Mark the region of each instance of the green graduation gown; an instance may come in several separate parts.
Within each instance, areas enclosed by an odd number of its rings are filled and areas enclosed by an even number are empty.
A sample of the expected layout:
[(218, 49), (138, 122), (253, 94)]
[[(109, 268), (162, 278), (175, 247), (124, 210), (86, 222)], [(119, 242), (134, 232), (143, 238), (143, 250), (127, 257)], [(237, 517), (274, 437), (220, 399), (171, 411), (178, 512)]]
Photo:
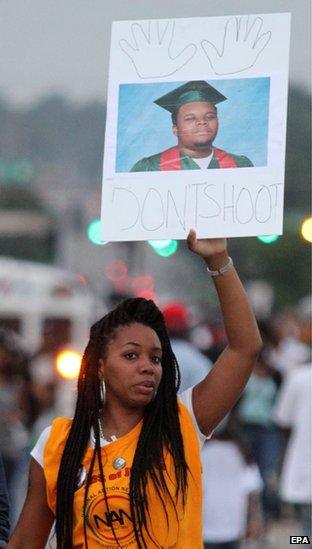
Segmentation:
[[(135, 163), (133, 167), (131, 168), (131, 172), (162, 171), (161, 164), (161, 155), (164, 153), (159, 153), (148, 157), (144, 158)], [(231, 167), (253, 167), (252, 163), (246, 156), (236, 155), (222, 151), (225, 155), (230, 156), (235, 164), (236, 165)], [(201, 169), (197, 163), (189, 157), (184, 155), (180, 155), (180, 162), (181, 170), (188, 170)], [(215, 153), (215, 151), (209, 165), (206, 169), (218, 169), (222, 167), (219, 162)], [(173, 170), (178, 168), (172, 168)]]

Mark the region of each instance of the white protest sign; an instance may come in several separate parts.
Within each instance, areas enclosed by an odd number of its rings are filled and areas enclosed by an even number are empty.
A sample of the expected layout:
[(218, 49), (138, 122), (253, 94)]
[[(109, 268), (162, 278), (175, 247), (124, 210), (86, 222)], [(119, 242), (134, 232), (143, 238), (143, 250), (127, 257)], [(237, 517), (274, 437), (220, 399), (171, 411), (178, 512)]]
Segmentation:
[(264, 235), (282, 233), (290, 19), (290, 13), (260, 15), (142, 21), (122, 21), (113, 23), (112, 29), (102, 193), (102, 239), (112, 241), (185, 238), (190, 227), (196, 228), (199, 237)]

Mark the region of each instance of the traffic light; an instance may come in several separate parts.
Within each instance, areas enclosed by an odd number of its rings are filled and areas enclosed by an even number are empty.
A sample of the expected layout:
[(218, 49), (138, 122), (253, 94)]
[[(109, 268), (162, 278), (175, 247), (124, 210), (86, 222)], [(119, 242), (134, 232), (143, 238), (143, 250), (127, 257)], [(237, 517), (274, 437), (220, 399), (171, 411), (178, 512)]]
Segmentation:
[(149, 240), (148, 243), (156, 254), (163, 257), (168, 257), (172, 255), (177, 251), (178, 247), (178, 241), (176, 240)]
[(74, 351), (67, 349), (59, 353), (56, 358), (56, 369), (59, 375), (64, 378), (70, 380), (78, 378), (81, 362), (82, 356), (78, 353)]
[(304, 220), (301, 227), (301, 234), (304, 239), (305, 240), (311, 243), (312, 243), (312, 217), (309, 217)]
[(100, 219), (94, 219), (88, 224), (87, 228), (86, 233), (87, 231), (87, 236), (91, 243), (98, 245), (103, 245), (107, 244), (107, 241), (105, 241), (101, 240), (100, 233), (100, 223), (101, 225)]
[(257, 236), (257, 239), (261, 241), (263, 243), (267, 244), (271, 244), (275, 242), (279, 239), (279, 235), (268, 235), (264, 236)]

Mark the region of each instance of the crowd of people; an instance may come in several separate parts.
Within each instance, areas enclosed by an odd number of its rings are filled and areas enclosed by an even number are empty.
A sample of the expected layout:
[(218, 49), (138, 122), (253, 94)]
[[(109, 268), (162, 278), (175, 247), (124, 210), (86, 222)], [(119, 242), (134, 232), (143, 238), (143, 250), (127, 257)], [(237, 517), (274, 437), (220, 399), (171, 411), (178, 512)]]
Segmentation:
[[(204, 533), (205, 547), (213, 549), (231, 549), (239, 546), (239, 540), (252, 538), (260, 541), (263, 548), (272, 521), (281, 519), (285, 514), (294, 513), (300, 523), (300, 531), (311, 537), (311, 466), (312, 462), (311, 417), (312, 373), (311, 355), (310, 308), (295, 308), (273, 315), (265, 320), (258, 320), (263, 346), (248, 382), (239, 400), (229, 415), (215, 431), (211, 441), (207, 442), (202, 451), (204, 494)], [(226, 336), (221, 322), (203, 318), (194, 325), (185, 304), (174, 302), (164, 308), (164, 314), (182, 374), (191, 386), (197, 383), (201, 375), (201, 369), (192, 368), (192, 361), (189, 357), (193, 349), (195, 363), (198, 351), (206, 358), (206, 369), (210, 368), (226, 345)]]
[[(270, 521), (279, 519), (290, 505), (298, 521), (298, 534), (311, 536), (311, 419), (310, 415), (311, 379), (310, 345), (305, 324), (293, 310), (258, 322), (263, 346), (246, 386), (234, 408), (208, 433), (200, 448), (203, 475), (203, 540), (205, 549), (237, 549), (243, 540), (262, 540), (263, 547)], [(18, 518), (25, 495), (30, 454), (40, 434), (60, 413), (57, 396), (61, 383), (54, 366), (55, 348), (45, 334), (41, 348), (32, 357), (24, 350), (23, 343), (16, 334), (2, 328), (0, 336), (0, 547), (5, 546), (9, 536), (9, 521), (12, 529)], [(185, 395), (188, 389), (197, 385), (205, 378), (228, 344), (228, 336), (221, 323), (203, 317), (195, 323), (186, 305), (180, 302), (172, 302), (163, 307), (163, 314), (174, 355), (179, 365), (181, 376), (180, 394)]]

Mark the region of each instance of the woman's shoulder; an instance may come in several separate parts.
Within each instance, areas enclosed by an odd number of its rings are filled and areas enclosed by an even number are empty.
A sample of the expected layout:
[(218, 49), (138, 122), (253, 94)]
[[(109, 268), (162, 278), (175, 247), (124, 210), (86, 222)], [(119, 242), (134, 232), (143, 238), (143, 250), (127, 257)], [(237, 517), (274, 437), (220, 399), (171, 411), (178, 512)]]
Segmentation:
[(56, 417), (52, 422), (50, 429), (49, 436), (48, 438), (49, 442), (52, 446), (63, 445), (65, 440), (66, 440), (72, 424), (72, 419), (67, 417)]
[(59, 439), (62, 439), (64, 434), (66, 437), (72, 425), (72, 418), (64, 417), (57, 417), (52, 420), (52, 422), (49, 427), (48, 427), (43, 431), (41, 437), (45, 432), (50, 436), (55, 436)]
[(182, 392), (181, 391), (178, 395), (178, 402), (180, 409), (181, 407), (181, 402), (190, 412), (192, 408), (192, 397), (193, 385)]
[(193, 386), (178, 394), (178, 399), (179, 411), (180, 419), (184, 417), (183, 422), (187, 428), (187, 424), (191, 422), (194, 428), (200, 443), (201, 448), (205, 442), (212, 437), (212, 431), (208, 436), (201, 432), (200, 428), (197, 422), (193, 407), (193, 392), (194, 386)]
[(66, 438), (68, 434), (72, 422), (72, 418), (60, 417), (56, 417), (48, 427), (44, 428), (38, 438), (36, 443), (30, 453), (33, 458), (43, 467), (44, 458), (44, 454), (48, 440), (54, 447), (57, 439), (58, 443), (62, 444)]
[(61, 428), (67, 429), (71, 426), (73, 419), (68, 417), (64, 417), (60, 416), (61, 417), (56, 417), (52, 422), (50, 427), (54, 429), (58, 429)]

